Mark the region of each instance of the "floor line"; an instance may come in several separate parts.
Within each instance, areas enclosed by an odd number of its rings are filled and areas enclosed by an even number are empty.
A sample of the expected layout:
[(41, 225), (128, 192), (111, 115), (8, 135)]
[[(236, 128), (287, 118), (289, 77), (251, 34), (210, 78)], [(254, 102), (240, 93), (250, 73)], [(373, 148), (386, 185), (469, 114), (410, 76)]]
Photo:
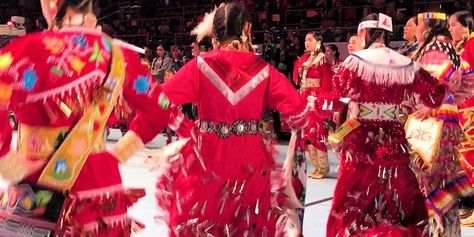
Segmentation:
[(307, 207), (315, 205), (329, 201), (333, 199), (333, 197), (330, 197), (326, 198), (312, 202), (305, 204), (305, 207)]

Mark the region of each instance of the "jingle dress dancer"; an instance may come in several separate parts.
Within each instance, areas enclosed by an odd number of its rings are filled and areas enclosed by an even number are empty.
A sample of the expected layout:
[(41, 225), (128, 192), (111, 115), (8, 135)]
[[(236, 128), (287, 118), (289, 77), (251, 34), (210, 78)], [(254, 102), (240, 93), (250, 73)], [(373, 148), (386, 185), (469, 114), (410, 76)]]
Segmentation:
[(436, 109), (421, 108), (420, 111), (426, 110), (430, 117), (442, 124), (440, 136), (430, 138), (435, 141), (434, 145), (436, 152), (426, 160), (422, 153), (414, 152), (412, 163), (420, 187), (426, 198), (426, 204), (429, 216), (428, 232), (430, 236), (460, 236), (461, 232), (458, 210), (458, 199), (462, 196), (471, 195), (474, 191), (460, 165), (457, 149), (462, 133), (458, 117), (458, 108), (455, 100), (453, 83), (461, 80), (461, 61), (451, 42), (451, 37), (447, 28), (447, 16), (443, 13), (428, 12), (417, 14), (418, 23), (416, 31), (418, 41), (421, 46), (413, 59), (434, 78), (447, 85), (446, 95), (441, 106)]
[[(294, 82), (298, 85), (300, 94), (304, 97), (313, 96), (322, 98), (323, 94), (328, 94), (331, 90), (331, 82), (333, 74), (331, 66), (328, 62), (322, 49), (322, 38), (313, 32), (308, 32), (305, 38), (306, 53), (299, 58), (295, 63), (293, 77)], [(297, 143), (308, 151), (310, 160), (315, 169), (308, 175), (310, 178), (319, 179), (324, 178), (329, 172), (329, 167), (327, 150), (325, 142), (327, 138), (328, 132), (326, 121), (331, 116), (327, 111), (324, 114), (322, 109), (328, 110), (321, 99), (321, 105), (315, 105), (322, 110), (317, 113), (311, 113), (308, 125), (305, 128), (302, 133), (302, 138), (299, 138)]]
[[(130, 236), (131, 222), (127, 216), (127, 208), (145, 193), (123, 188), (118, 166), (129, 159), (132, 154), (161, 131), (168, 122), (169, 114), (165, 101), (158, 105), (165, 96), (157, 89), (153, 95), (149, 91), (151, 78), (148, 68), (141, 64), (138, 54), (125, 48), (126, 44), (111, 39), (106, 35), (95, 29), (96, 20), (92, 12), (92, 0), (65, 0), (54, 6), (57, 1), (46, 1), (42, 2), (46, 18), (54, 30), (31, 34), (13, 41), (0, 52), (0, 130), (1, 142), (0, 151), (0, 176), (13, 182), (3, 195), (1, 203), (2, 220), (6, 226), (11, 222), (35, 223), (37, 230), (57, 236)], [(106, 122), (113, 110), (118, 108), (124, 100), (138, 112), (130, 126), (130, 130), (110, 151), (106, 150), (103, 136)], [(19, 123), (17, 149), (11, 149), (12, 133), (8, 118), (9, 109), (13, 110)], [(1, 233), (12, 237), (25, 230), (14, 228), (6, 233), (4, 228)]]
[(334, 93), (341, 97), (347, 97), (351, 99), (349, 103), (349, 119), (328, 139), (332, 142), (342, 142), (342, 157), (337, 184), (327, 226), (327, 237), (344, 236), (421, 236), (426, 224), (427, 214), (423, 197), (418, 187), (415, 176), (409, 167), (410, 157), (404, 131), (403, 124), (399, 119), (400, 104), (403, 100), (406, 92), (419, 93), (424, 104), (431, 107), (439, 106), (444, 98), (445, 88), (425, 72), (421, 70), (409, 59), (388, 48), (388, 35), (392, 30), (391, 18), (383, 14), (371, 14), (359, 25), (358, 34), (363, 41), (366, 49), (352, 54), (346, 59), (333, 79)]
[[(462, 73), (462, 78), (453, 90), (455, 100), (458, 105), (459, 111), (458, 115), (459, 121), (463, 134), (458, 149), (459, 159), (464, 170), (471, 183), (474, 183), (473, 167), (474, 163), (474, 158), (473, 154), (474, 148), (474, 133), (472, 123), (472, 114), (474, 107), (474, 71), (471, 65), (474, 65), (469, 56), (473, 52), (470, 46), (472, 43), (472, 31), (474, 27), (474, 20), (470, 11), (459, 11), (449, 17), (449, 29), (457, 54), (461, 56), (461, 65), (460, 69)], [(461, 224), (465, 226), (474, 226), (474, 215), (471, 214), (474, 208), (474, 198), (472, 197), (464, 197), (460, 198), (459, 213), (461, 220)]]
[(180, 138), (185, 137), (191, 138), (177, 156), (169, 159), (169, 166), (164, 175), (160, 176), (157, 185), (157, 197), (159, 206), (168, 213), (163, 217), (168, 223), (170, 236), (278, 236), (280, 232), (276, 225), (278, 219), (282, 216), (281, 206), (286, 197), (278, 194), (285, 190), (281, 182), (281, 174), (273, 157), (274, 149), (263, 142), (263, 137), (258, 130), (258, 123), (266, 106), (289, 115), (289, 123), (293, 128), (306, 124), (306, 115), (311, 105), (296, 92), (289, 81), (273, 67), (250, 51), (250, 30), (251, 26), (248, 13), (236, 4), (229, 4), (218, 7), (213, 13), (207, 15), (202, 23), (197, 27), (198, 39), (208, 35), (214, 35), (217, 48), (192, 60), (181, 68), (171, 80), (163, 86), (163, 90), (173, 104), (197, 103), (199, 125), (180, 123), (172, 125)]

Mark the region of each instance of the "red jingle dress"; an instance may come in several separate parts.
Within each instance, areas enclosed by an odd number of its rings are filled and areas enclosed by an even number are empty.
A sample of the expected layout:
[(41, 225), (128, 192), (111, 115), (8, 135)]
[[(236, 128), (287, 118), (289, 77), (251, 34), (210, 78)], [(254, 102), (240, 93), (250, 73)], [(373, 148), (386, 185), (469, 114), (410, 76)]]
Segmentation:
[[(157, 186), (157, 197), (159, 206), (167, 212), (166, 219), (170, 229), (169, 236), (276, 236), (276, 222), (281, 216), (281, 197), (282, 185), (279, 167), (274, 159), (272, 146), (264, 143), (264, 137), (258, 132), (258, 124), (266, 106), (289, 115), (289, 124), (294, 127), (304, 125), (309, 108), (306, 102), (294, 89), (288, 80), (273, 67), (252, 53), (248, 52), (216, 49), (192, 60), (181, 68), (170, 82), (164, 84), (164, 92), (173, 104), (196, 103), (199, 112), (197, 125), (191, 124), (176, 123), (171, 127), (178, 128), (178, 135), (183, 136), (179, 130), (189, 133), (183, 135), (191, 138), (176, 159), (172, 159), (170, 167), (159, 179)], [(182, 127), (191, 127), (191, 131)]]
[(420, 93), (422, 102), (431, 107), (440, 106), (446, 89), (424, 71), (418, 71), (413, 62), (388, 48), (382, 46), (354, 53), (347, 58), (334, 78), (333, 88), (336, 95), (350, 98), (349, 109), (350, 117), (342, 127), (351, 127), (350, 124), (357, 124), (343, 137), (341, 153), (342, 157), (338, 180), (335, 190), (333, 202), (327, 225), (327, 237), (344, 236), (421, 236), (426, 224), (417, 226), (428, 218), (424, 202), (424, 198), (420, 191), (414, 174), (409, 167), (410, 157), (404, 130), (403, 122), (398, 120), (399, 104), (403, 101), (405, 93)]

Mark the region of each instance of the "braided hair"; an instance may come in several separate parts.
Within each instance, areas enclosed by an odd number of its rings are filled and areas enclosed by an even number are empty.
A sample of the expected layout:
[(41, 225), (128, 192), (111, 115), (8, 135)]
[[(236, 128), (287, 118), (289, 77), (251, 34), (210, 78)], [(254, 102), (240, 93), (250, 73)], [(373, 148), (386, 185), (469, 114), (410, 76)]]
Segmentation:
[[(445, 20), (437, 19), (425, 19), (423, 20), (426, 26), (430, 28), (429, 32), (425, 33), (426, 34), (422, 37), (426, 38), (423, 44), (417, 52), (413, 58), (415, 59), (413, 60), (418, 60), (418, 59), (426, 46), (431, 43), (431, 42), (435, 37), (439, 36), (443, 36), (449, 39), (452, 39), (451, 35), (447, 27), (448, 23), (446, 19)], [(421, 22), (417, 22), (418, 24)]]
[[(382, 38), (384, 43), (387, 47), (390, 43), (390, 32), (387, 31), (383, 29), (375, 28), (366, 28), (367, 33), (365, 41), (367, 42), (365, 45), (365, 49), (369, 48), (374, 42)], [(373, 13), (368, 15), (362, 20), (365, 21), (369, 20), (378, 21), (379, 17), (377, 13)]]
[(243, 31), (246, 23), (251, 23), (251, 18), (248, 12), (236, 4), (232, 3), (230, 4), (226, 4), (220, 7), (216, 10), (215, 15), (213, 21), (213, 28), (214, 36), (220, 44), (236, 40), (240, 41), (243, 35)]

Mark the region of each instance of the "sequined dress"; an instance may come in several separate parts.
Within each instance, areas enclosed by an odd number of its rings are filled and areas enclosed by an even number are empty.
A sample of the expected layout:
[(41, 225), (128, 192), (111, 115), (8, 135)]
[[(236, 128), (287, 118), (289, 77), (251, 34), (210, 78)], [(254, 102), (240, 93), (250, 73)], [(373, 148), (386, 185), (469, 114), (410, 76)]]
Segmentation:
[(423, 102), (430, 107), (439, 106), (444, 96), (444, 87), (440, 85), (424, 71), (418, 71), (416, 66), (407, 58), (385, 47), (378, 47), (364, 50), (349, 56), (344, 62), (339, 71), (333, 78), (333, 86), (336, 96), (350, 98), (349, 108), (350, 120), (356, 120), (361, 124), (344, 137), (341, 152), (342, 157), (338, 180), (335, 190), (333, 202), (327, 225), (327, 237), (356, 236), (421, 236), (425, 226), (422, 222), (427, 220), (427, 213), (424, 204), (424, 199), (418, 187), (415, 176), (409, 167), (410, 159), (403, 123), (398, 118), (399, 104), (403, 101), (405, 92), (414, 93), (419, 93)]
[(296, 92), (288, 80), (274, 68), (252, 53), (216, 49), (192, 60), (181, 68), (171, 81), (164, 84), (164, 91), (173, 104), (197, 103), (199, 114), (198, 125), (178, 123), (173, 125), (178, 131), (178, 135), (183, 136), (180, 130), (192, 139), (181, 151), (180, 155), (171, 161), (170, 168), (159, 178), (157, 186), (157, 197), (159, 206), (166, 211), (165, 219), (168, 223), (170, 236), (277, 236), (276, 223), (281, 214), (282, 197), (281, 193), (283, 186), (277, 163), (274, 159), (272, 146), (264, 143), (264, 137), (257, 130), (257, 123), (261, 117), (266, 106), (289, 115), (289, 125), (296, 126), (304, 124), (307, 111), (306, 101)]

